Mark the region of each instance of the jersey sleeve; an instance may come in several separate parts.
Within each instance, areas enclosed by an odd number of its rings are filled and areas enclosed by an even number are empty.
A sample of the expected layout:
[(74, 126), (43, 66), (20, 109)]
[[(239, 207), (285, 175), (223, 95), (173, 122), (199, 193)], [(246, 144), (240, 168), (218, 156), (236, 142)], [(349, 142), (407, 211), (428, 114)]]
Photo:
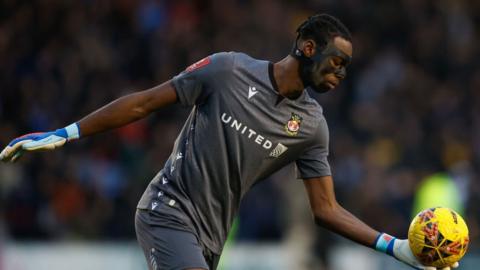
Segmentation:
[(298, 178), (303, 179), (325, 176), (331, 175), (331, 171), (330, 166), (328, 161), (329, 147), (329, 135), (328, 126), (326, 121), (323, 117), (318, 127), (314, 140), (314, 144), (310, 147), (305, 150), (302, 154), (296, 161)]
[(175, 89), (180, 104), (187, 106), (197, 105), (203, 103), (215, 89), (212, 85), (212, 81), (217, 79), (224, 78), (226, 73), (232, 69), (233, 61), (233, 53), (217, 53), (206, 57), (191, 65), (172, 79), (172, 83)]

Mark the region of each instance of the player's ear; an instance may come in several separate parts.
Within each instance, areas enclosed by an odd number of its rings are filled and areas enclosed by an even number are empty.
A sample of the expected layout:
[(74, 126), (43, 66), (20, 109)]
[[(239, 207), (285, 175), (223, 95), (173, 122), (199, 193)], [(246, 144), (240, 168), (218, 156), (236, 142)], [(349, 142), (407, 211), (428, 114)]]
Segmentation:
[(315, 53), (316, 46), (316, 42), (312, 39), (307, 39), (303, 41), (302, 40), (302, 45), (303, 49), (302, 50), (305, 56), (308, 57), (312, 57)]

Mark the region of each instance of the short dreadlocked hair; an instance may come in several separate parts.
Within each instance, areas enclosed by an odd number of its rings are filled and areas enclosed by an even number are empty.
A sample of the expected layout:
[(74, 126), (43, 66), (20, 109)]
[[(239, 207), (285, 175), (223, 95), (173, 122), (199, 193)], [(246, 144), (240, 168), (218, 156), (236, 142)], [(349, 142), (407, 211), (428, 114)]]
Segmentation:
[(309, 39), (313, 39), (319, 46), (323, 48), (332, 39), (337, 36), (341, 37), (348, 41), (352, 42), (352, 38), (350, 32), (344, 24), (338, 19), (330, 15), (326, 14), (318, 14), (311, 16), (305, 21), (297, 28), (297, 42), (299, 38), (303, 40)]

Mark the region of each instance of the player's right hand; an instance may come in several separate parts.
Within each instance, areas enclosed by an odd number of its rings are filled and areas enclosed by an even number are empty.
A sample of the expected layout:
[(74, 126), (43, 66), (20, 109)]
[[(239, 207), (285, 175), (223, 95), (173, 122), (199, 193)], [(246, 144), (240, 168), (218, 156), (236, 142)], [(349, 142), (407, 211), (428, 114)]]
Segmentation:
[(55, 130), (57, 131), (34, 133), (24, 135), (13, 140), (4, 148), (0, 154), (0, 160), (4, 162), (14, 162), (20, 158), (25, 151), (32, 151), (51, 150), (63, 146), (65, 142), (80, 138), (80, 133), (78, 125), (75, 123), (64, 128)]
[(450, 270), (459, 266), (459, 262), (455, 262), (453, 265), (442, 268), (438, 268), (430, 266), (426, 266), (419, 262), (412, 252), (407, 239), (398, 239), (390, 235), (384, 233), (380, 233), (377, 239), (374, 246), (376, 250), (383, 252), (412, 267), (419, 270)]
[(413, 254), (409, 246), (408, 240), (397, 239), (395, 237), (393, 245), (393, 255), (396, 259), (405, 263), (411, 266), (416, 269), (425, 270), (450, 270), (459, 266), (459, 262), (456, 262), (452, 265), (448, 267), (442, 268), (438, 268), (430, 266), (425, 266), (420, 263)]

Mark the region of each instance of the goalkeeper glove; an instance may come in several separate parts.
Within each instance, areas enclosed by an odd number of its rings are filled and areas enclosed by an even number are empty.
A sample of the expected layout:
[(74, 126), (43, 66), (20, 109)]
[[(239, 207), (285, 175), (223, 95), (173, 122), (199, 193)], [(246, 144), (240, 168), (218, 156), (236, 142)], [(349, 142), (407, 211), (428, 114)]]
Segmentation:
[[(381, 233), (377, 238), (375, 245), (375, 249), (382, 252), (386, 253), (392, 256), (398, 260), (416, 269), (423, 270), (436, 270), (436, 267), (429, 266), (425, 266), (420, 263), (413, 254), (411, 250), (409, 245), (408, 240), (398, 239), (385, 233)], [(456, 268), (460, 265), (456, 261), (452, 266), (443, 268), (440, 270), (449, 270), (452, 268)]]
[(75, 123), (63, 128), (55, 130), (57, 131), (33, 133), (24, 135), (13, 140), (6, 146), (0, 154), (0, 160), (6, 162), (14, 162), (20, 158), (25, 151), (51, 150), (63, 146), (66, 142), (80, 138), (80, 129), (77, 123)]

